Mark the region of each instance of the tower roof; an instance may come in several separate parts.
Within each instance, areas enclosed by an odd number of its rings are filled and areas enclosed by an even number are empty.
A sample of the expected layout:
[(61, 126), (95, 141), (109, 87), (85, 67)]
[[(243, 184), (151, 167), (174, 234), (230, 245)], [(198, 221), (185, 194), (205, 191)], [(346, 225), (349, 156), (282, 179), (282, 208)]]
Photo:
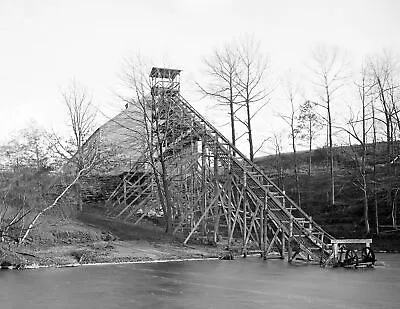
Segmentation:
[(150, 77), (161, 78), (168, 78), (173, 79), (178, 75), (180, 74), (181, 70), (176, 69), (162, 68), (153, 67), (150, 73)]

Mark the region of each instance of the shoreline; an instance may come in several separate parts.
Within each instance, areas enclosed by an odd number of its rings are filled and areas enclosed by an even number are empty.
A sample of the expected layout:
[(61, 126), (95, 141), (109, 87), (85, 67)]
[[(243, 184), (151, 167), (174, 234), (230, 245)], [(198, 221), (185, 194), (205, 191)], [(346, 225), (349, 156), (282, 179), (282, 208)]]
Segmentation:
[(130, 264), (160, 263), (187, 261), (217, 260), (226, 255), (226, 251), (221, 247), (215, 247), (203, 245), (196, 245), (184, 246), (178, 243), (164, 242), (151, 242), (143, 240), (132, 240), (126, 241), (117, 240), (113, 241), (95, 241), (63, 245), (58, 245), (38, 247), (26, 247), (17, 251), (11, 251), (3, 249), (3, 255), (9, 256), (3, 258), (0, 267), (0, 269), (25, 269), (56, 268), (86, 266)]
[(87, 267), (96, 266), (108, 266), (117, 265), (140, 264), (149, 264), (162, 263), (177, 262), (206, 261), (210, 261), (221, 260), (217, 257), (206, 257), (204, 258), (183, 258), (179, 259), (157, 260), (148, 260), (136, 261), (114, 262), (109, 262), (87, 263), (74, 263), (70, 264), (50, 265), (27, 265), (19, 270), (30, 270), (46, 268), (63, 268), (82, 267), (89, 266)]
[[(183, 246), (181, 238), (165, 234), (163, 228), (150, 222), (143, 222), (137, 225), (106, 217), (97, 208), (91, 208), (80, 215), (78, 219), (71, 219), (60, 221), (56, 218), (47, 217), (40, 230), (35, 231), (32, 235), (32, 242), (20, 247), (11, 247), (4, 244), (0, 246), (0, 269), (25, 269), (56, 268), (86, 266), (95, 266), (176, 262), (183, 261), (198, 261), (223, 259), (228, 254), (232, 254), (236, 258), (240, 256), (240, 244), (234, 244), (234, 248), (228, 251), (226, 242), (217, 244), (203, 240)], [(386, 243), (378, 243), (375, 249), (375, 253), (388, 254), (400, 254), (396, 246), (391, 251)]]
[[(180, 262), (203, 261), (209, 261), (224, 260), (222, 256), (208, 255), (210, 256), (196, 257), (182, 257), (162, 259), (158, 259), (150, 260), (145, 258), (136, 260), (116, 261), (92, 262), (84, 263), (74, 262), (76, 263), (56, 264), (38, 264), (34, 263), (25, 265), (20, 267), (15, 267), (13, 266), (1, 268), (0, 270), (13, 270), (28, 270), (48, 268), (63, 268), (93, 266), (106, 266), (117, 265), (140, 264), (152, 264), (161, 263)], [(380, 250), (374, 253), (381, 254), (400, 254), (400, 252), (389, 252)], [(234, 255), (234, 260), (242, 255)], [(251, 254), (248, 256), (255, 256), (259, 254)]]
[[(187, 255), (187, 252), (184, 253), (188, 256), (176, 256), (168, 258), (161, 258), (149, 259), (144, 254), (140, 257), (134, 256), (125, 256), (123, 259), (125, 260), (119, 260), (114, 258), (104, 259), (104, 261), (96, 262), (97, 261), (82, 263), (78, 262), (64, 263), (55, 263), (41, 264), (34, 261), (30, 263), (23, 265), (15, 265), (5, 266), (0, 267), (0, 270), (32, 270), (36, 269), (59, 268), (83, 267), (104, 266), (118, 265), (141, 264), (152, 264), (163, 263), (180, 262), (203, 261), (210, 261), (223, 260), (223, 250), (217, 250), (220, 254), (210, 253), (203, 253), (201, 257)], [(399, 254), (400, 252), (388, 252), (383, 250), (379, 250), (374, 253), (381, 254)], [(61, 256), (53, 256), (54, 259), (61, 258)], [(236, 254), (233, 259), (235, 259), (241, 256)], [(148, 250), (152, 250), (151, 248)]]

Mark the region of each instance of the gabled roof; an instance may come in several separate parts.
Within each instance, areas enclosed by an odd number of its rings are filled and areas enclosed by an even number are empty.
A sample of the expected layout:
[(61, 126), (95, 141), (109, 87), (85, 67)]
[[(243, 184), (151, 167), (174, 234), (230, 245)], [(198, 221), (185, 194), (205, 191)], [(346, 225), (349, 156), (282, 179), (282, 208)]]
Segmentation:
[(102, 164), (97, 167), (98, 171), (94, 171), (95, 173), (99, 172), (113, 175), (117, 175), (129, 171), (132, 165), (141, 155), (143, 151), (143, 142), (144, 128), (142, 128), (141, 123), (138, 119), (137, 111), (134, 105), (130, 105), (105, 123), (96, 130), (87, 141), (85, 144), (92, 142), (98, 143), (99, 147), (99, 157), (104, 161), (106, 165)]

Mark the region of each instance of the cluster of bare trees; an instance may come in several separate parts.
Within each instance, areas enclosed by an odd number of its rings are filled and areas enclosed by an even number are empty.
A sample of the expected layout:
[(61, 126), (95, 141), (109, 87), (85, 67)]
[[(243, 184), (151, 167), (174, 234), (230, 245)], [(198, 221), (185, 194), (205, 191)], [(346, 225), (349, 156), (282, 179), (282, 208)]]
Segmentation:
[[(399, 184), (397, 180), (398, 174), (396, 161), (399, 155), (398, 138), (400, 136), (398, 116), (400, 101), (399, 79), (400, 75), (395, 59), (386, 53), (369, 58), (365, 61), (356, 81), (350, 79), (348, 64), (337, 49), (318, 48), (314, 51), (313, 56), (314, 62), (312, 67), (314, 76), (313, 86), (320, 97), (311, 101), (303, 99), (303, 103), (294, 105), (292, 88), (288, 87), (288, 100), (290, 108), (290, 112), (281, 116), (289, 126), (293, 153), (293, 163), (299, 204), (300, 200), (295, 145), (307, 139), (309, 156), (308, 169), (308, 175), (311, 175), (311, 163), (312, 143), (315, 137), (322, 128), (326, 128), (326, 147), (328, 155), (328, 170), (330, 178), (329, 205), (334, 206), (337, 198), (335, 179), (335, 154), (340, 140), (345, 140), (346, 152), (353, 162), (356, 179), (353, 184), (362, 191), (363, 219), (366, 233), (371, 233), (370, 214), (374, 213), (375, 232), (379, 234), (379, 214), (384, 209), (391, 209), (391, 226), (397, 228), (398, 198)], [(355, 99), (344, 105), (341, 93), (346, 84), (355, 85), (349, 90), (356, 94)], [(384, 174), (378, 175), (378, 169), (384, 169)], [(341, 111), (340, 116), (335, 119), (335, 112)], [(344, 113), (347, 104), (350, 114)], [(370, 207), (371, 201), (374, 207)]]
[[(400, 73), (395, 59), (387, 53), (368, 58), (364, 63), (356, 82), (348, 58), (344, 52), (335, 47), (319, 46), (311, 52), (311, 60), (308, 64), (311, 78), (306, 96), (295, 81), (289, 80), (284, 84), (287, 106), (286, 111), (278, 113), (289, 131), (288, 138), (293, 155), (293, 171), (295, 182), (296, 199), (300, 206), (302, 202), (299, 178), (299, 165), (297, 153), (299, 147), (308, 149), (307, 175), (312, 176), (312, 148), (324, 146), (328, 153), (327, 170), (329, 177), (328, 203), (332, 208), (340, 194), (335, 183), (338, 146), (343, 144), (343, 139), (351, 151), (345, 151), (351, 158), (357, 175), (355, 183), (362, 193), (363, 217), (366, 233), (371, 232), (369, 215), (374, 214), (375, 231), (379, 234), (379, 207), (391, 209), (391, 221), (393, 227), (397, 226), (399, 184), (396, 180), (398, 175), (397, 167), (399, 159), (398, 139), (400, 135), (399, 109), (400, 105)], [(271, 98), (265, 78), (268, 71), (266, 58), (253, 40), (243, 40), (238, 43), (227, 45), (223, 48), (215, 51), (210, 57), (205, 59), (206, 74), (208, 82), (199, 86), (203, 94), (213, 98), (220, 104), (228, 107), (231, 131), (231, 139), (234, 146), (240, 137), (237, 124), (243, 125), (247, 137), (250, 160), (254, 160), (254, 133), (252, 127), (252, 120)], [(282, 136), (275, 131), (270, 133), (275, 146), (277, 160), (281, 163)], [(378, 176), (378, 170), (383, 164), (385, 171), (385, 177)], [(278, 166), (278, 173), (282, 179), (282, 166)], [(384, 189), (386, 198), (381, 198)], [(344, 113), (348, 106), (350, 113)], [(382, 157), (382, 144), (385, 149)], [(371, 201), (375, 207), (370, 207)]]
[[(93, 133), (95, 129), (95, 123), (96, 113), (93, 106), (91, 97), (90, 97), (86, 88), (75, 81), (72, 81), (66, 90), (62, 90), (62, 101), (67, 110), (69, 129), (70, 134), (65, 137), (53, 132), (49, 136), (49, 140), (52, 152), (57, 156), (60, 157), (62, 162), (68, 162), (63, 168), (72, 170), (72, 174), (78, 175), (85, 170), (90, 170), (98, 159), (97, 145), (95, 139), (89, 140), (89, 138)], [(74, 187), (77, 198), (79, 210), (83, 211), (82, 194), (82, 185), (79, 177), (76, 181)]]
[[(1, 158), (0, 183), (0, 226), (1, 242), (11, 242), (20, 245), (26, 240), (32, 229), (36, 227), (40, 217), (54, 208), (69, 194), (71, 188), (75, 188), (78, 194), (74, 198), (82, 211), (82, 203), (80, 195), (80, 179), (93, 168), (97, 158), (97, 146), (95, 141), (88, 143), (88, 138), (91, 133), (94, 116), (90, 100), (87, 99), (87, 93), (85, 89), (79, 86), (74, 82), (68, 90), (62, 94), (69, 118), (71, 128), (69, 136), (63, 138), (58, 134), (47, 132), (34, 123), (30, 124), (27, 128), (22, 130), (7, 143), (0, 147)], [(66, 204), (73, 203), (70, 198)], [(64, 208), (60, 213), (66, 213)]]
[[(312, 143), (313, 139), (323, 125), (326, 129), (326, 148), (329, 156), (328, 167), (330, 178), (329, 204), (334, 207), (337, 194), (335, 190), (335, 149), (338, 145), (333, 141), (346, 140), (346, 152), (351, 158), (355, 168), (356, 180), (354, 184), (362, 191), (363, 219), (366, 233), (371, 233), (370, 214), (374, 213), (375, 232), (379, 234), (379, 207), (391, 209), (391, 221), (393, 228), (397, 227), (398, 200), (397, 161), (399, 153), (398, 143), (399, 127), (398, 115), (400, 103), (399, 79), (400, 75), (395, 60), (386, 53), (370, 58), (364, 62), (357, 81), (351, 81), (348, 72), (348, 66), (336, 49), (318, 49), (313, 55), (314, 62), (315, 89), (319, 90), (319, 99), (311, 101), (307, 100), (297, 108), (293, 108), (293, 95), (289, 92), (288, 100), (291, 107), (291, 113), (283, 116), (291, 131), (296, 185), (298, 186), (295, 142), (295, 134), (299, 133), (298, 137), (309, 140), (308, 150), (311, 155)], [(350, 90), (357, 94), (355, 99), (348, 103), (349, 114), (341, 113), (341, 119), (335, 119), (333, 111), (339, 108), (343, 111), (345, 106), (340, 98), (340, 92), (346, 83), (356, 85)], [(384, 176), (378, 176), (377, 169), (384, 167)], [(311, 175), (311, 156), (309, 156), (308, 175)], [(373, 203), (373, 213), (368, 204)], [(387, 192), (382, 199), (383, 191)], [(381, 151), (384, 145), (385, 151)]]
[[(250, 160), (254, 161), (254, 156), (261, 147), (255, 149), (254, 140), (254, 134), (252, 126), (253, 119), (269, 101), (271, 89), (266, 82), (268, 63), (266, 55), (261, 51), (260, 46), (255, 40), (249, 37), (245, 37), (241, 41), (227, 45), (223, 48), (219, 50), (215, 50), (211, 56), (205, 59), (206, 72), (208, 83), (203, 85), (197, 84), (203, 94), (215, 99), (221, 104), (227, 106), (230, 120), (231, 134), (231, 139), (233, 146), (242, 136), (247, 135), (249, 154)], [(237, 122), (244, 127), (244, 133), (238, 136)]]
[[(357, 112), (352, 112), (347, 122), (347, 126), (344, 130), (349, 136), (349, 145), (356, 144), (361, 151), (352, 151), (358, 171), (359, 178), (358, 185), (363, 192), (364, 218), (366, 232), (370, 232), (369, 213), (369, 203), (371, 194), (374, 207), (375, 220), (375, 231), (379, 233), (379, 207), (384, 207), (391, 210), (392, 227), (397, 228), (398, 198), (399, 184), (397, 180), (398, 174), (397, 160), (399, 155), (398, 139), (400, 135), (399, 109), (400, 105), (400, 72), (396, 61), (388, 52), (372, 57), (365, 61), (356, 84), (359, 100)], [(377, 177), (378, 169), (383, 169), (385, 177)], [(383, 191), (385, 197), (378, 200), (378, 194), (382, 195)]]

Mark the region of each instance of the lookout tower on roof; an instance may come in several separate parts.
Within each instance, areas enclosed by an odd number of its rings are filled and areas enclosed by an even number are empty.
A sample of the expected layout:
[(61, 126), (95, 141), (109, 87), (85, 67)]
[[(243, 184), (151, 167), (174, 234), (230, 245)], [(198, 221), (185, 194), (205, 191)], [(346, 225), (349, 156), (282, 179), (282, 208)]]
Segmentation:
[(179, 94), (180, 88), (180, 74), (181, 70), (174, 69), (162, 68), (153, 67), (150, 73), (151, 85), (151, 91), (152, 95), (158, 95), (161, 93), (165, 93), (174, 95), (175, 94)]

